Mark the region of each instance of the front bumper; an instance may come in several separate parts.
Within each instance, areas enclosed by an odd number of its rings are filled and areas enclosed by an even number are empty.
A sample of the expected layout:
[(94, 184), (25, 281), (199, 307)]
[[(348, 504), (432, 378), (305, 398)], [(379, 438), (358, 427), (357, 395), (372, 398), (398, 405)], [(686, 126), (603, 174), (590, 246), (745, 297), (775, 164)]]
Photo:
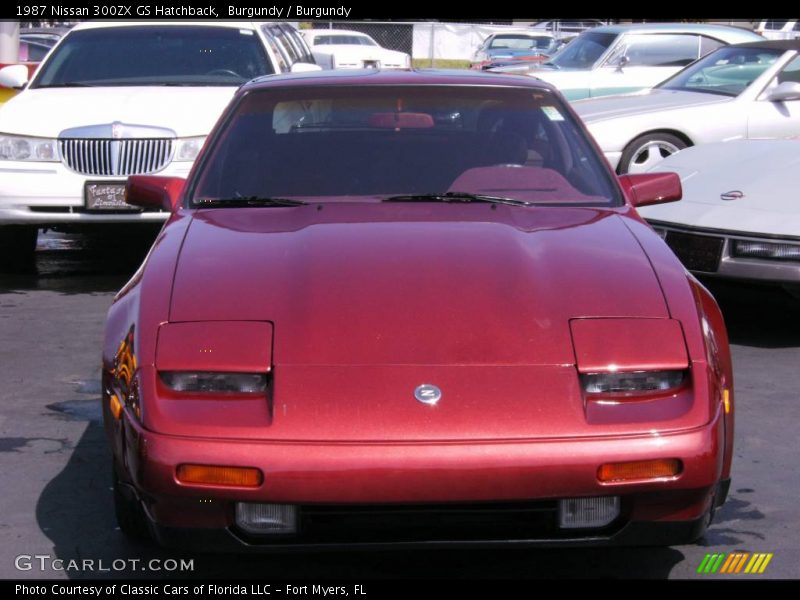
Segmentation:
[[(748, 257), (735, 256), (733, 250), (734, 240), (741, 240), (763, 242), (800, 244), (799, 240), (786, 240), (779, 238), (757, 236), (745, 233), (680, 226), (654, 220), (648, 220), (651, 226), (664, 237), (665, 233), (667, 242), (689, 270), (705, 276), (731, 279), (783, 284), (800, 284), (800, 262)], [(720, 241), (719, 256), (698, 267), (693, 264), (690, 256), (688, 264), (682, 253), (682, 249), (671, 243), (670, 232), (701, 238), (707, 238)]]
[[(164, 212), (117, 211), (113, 212), (84, 212), (84, 186), (87, 181), (98, 182), (124, 182), (126, 177), (88, 176), (73, 172), (60, 163), (41, 163), (0, 161), (0, 225), (35, 225), (42, 227), (65, 224), (120, 223), (154, 223), (166, 221), (168, 214)], [(170, 164), (156, 175), (187, 177), (192, 165), (189, 161)]]
[[(641, 436), (474, 443), (350, 443), (278, 442), (188, 438), (161, 435), (142, 429), (126, 410), (123, 423), (125, 443), (124, 460), (130, 493), (142, 501), (156, 538), (164, 544), (221, 550), (271, 549), (291, 547), (381, 547), (385, 545), (493, 545), (501, 543), (556, 545), (593, 544), (678, 543), (693, 540), (702, 533), (720, 482), (724, 444), (724, 424), (719, 414), (706, 426), (679, 432)], [(334, 531), (329, 537), (302, 529), (303, 511), (318, 511), (323, 507), (344, 507), (352, 511), (417, 507), (440, 510), (469, 503), (502, 510), (508, 504), (530, 503), (530, 508), (550, 513), (559, 498), (621, 496), (621, 517), (603, 530), (558, 530), (551, 516), (541, 515), (541, 528), (520, 529), (520, 537), (488, 534), (455, 537), (426, 530), (413, 540), (405, 534), (381, 540), (353, 536), (348, 528), (340, 538)], [(254, 536), (241, 533), (235, 523), (234, 510), (236, 501), (299, 505), (302, 531), (293, 537)], [(264, 484), (254, 489), (185, 485), (175, 479), (176, 466), (183, 463), (259, 467), (264, 474)], [(597, 469), (601, 463), (679, 457), (684, 470), (674, 478), (609, 484), (597, 481)]]

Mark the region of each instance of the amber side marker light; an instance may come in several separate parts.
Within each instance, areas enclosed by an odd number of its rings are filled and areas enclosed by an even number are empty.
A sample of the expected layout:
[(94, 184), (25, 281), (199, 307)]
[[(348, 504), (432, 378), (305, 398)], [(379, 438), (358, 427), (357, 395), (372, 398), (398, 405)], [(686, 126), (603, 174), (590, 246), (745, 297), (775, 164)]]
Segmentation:
[(683, 466), (681, 461), (677, 459), (656, 459), (658, 460), (637, 461), (618, 463), (609, 463), (599, 466), (597, 476), (600, 482), (616, 482), (634, 480), (642, 480), (666, 478), (673, 477), (681, 473)]
[(263, 481), (263, 473), (257, 468), (200, 465), (190, 464), (182, 464), (177, 467), (176, 478), (181, 484), (195, 484), (240, 487), (259, 487)]
[(730, 391), (728, 388), (724, 388), (722, 396), (724, 409), (725, 414), (729, 414), (731, 410), (730, 397)]
[(120, 419), (123, 409), (122, 405), (117, 395), (112, 393), (109, 398), (110, 410), (115, 419)]

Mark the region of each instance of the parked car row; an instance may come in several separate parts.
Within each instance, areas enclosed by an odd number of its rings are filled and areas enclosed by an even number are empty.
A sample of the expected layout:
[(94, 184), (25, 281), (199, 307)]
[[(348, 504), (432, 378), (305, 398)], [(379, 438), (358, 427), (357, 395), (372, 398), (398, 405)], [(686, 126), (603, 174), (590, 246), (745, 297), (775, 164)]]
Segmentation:
[[(639, 24), (596, 27), (580, 35), (551, 58), (543, 63), (526, 65), (522, 72), (553, 84), (570, 101), (607, 95), (627, 93), (650, 88), (677, 72), (693, 61), (722, 46), (753, 41), (764, 41), (758, 34), (735, 27), (684, 23), (678, 24)], [(519, 65), (495, 69), (505, 72), (520, 72)]]

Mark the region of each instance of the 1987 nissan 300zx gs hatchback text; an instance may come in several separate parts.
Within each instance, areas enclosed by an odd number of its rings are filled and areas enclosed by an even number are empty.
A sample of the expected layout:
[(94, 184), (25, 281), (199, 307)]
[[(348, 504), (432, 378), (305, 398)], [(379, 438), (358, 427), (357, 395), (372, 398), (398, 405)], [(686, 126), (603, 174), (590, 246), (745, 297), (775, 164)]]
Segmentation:
[(635, 212), (635, 206), (680, 198), (677, 175), (642, 174), (616, 178), (574, 114), (553, 87), (533, 79), (465, 72), (339, 72), (266, 77), (242, 86), (217, 126), (187, 180), (139, 175), (128, 180), (128, 201), (138, 206), (162, 206), (172, 213), (142, 267), (117, 296), (108, 316), (103, 359), (104, 423), (113, 448), (116, 509), (122, 530), (131, 535), (154, 535), (161, 543), (199, 548), (259, 550), (303, 546), (538, 543), (682, 543), (699, 537), (728, 492), (733, 438), (732, 373), (726, 333), (717, 304)]

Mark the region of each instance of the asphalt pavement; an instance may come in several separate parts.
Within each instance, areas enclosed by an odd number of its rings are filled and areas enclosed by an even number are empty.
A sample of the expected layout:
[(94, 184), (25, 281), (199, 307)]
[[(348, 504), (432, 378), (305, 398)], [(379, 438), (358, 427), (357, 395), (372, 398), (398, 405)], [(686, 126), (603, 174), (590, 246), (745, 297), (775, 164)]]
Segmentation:
[[(0, 568), (0, 578), (199, 577), (254, 577), (285, 579), (332, 578), (359, 581), (380, 578), (528, 578), (532, 577), (671, 578), (719, 579), (725, 575), (698, 575), (695, 571), (707, 553), (773, 553), (764, 575), (731, 575), (740, 578), (800, 578), (800, 473), (797, 428), (800, 418), (797, 383), (800, 366), (800, 302), (780, 292), (738, 285), (713, 287), (727, 320), (733, 348), (737, 405), (736, 446), (731, 494), (701, 543), (667, 548), (521, 550), (462, 550), (311, 553), (268, 556), (231, 556), (182, 553), (127, 541), (115, 525), (111, 494), (110, 455), (103, 432), (100, 408), (100, 352), (105, 315), (115, 293), (133, 273), (146, 252), (147, 243), (113, 238), (96, 240), (51, 234), (40, 236), (34, 272), (0, 276)], [(180, 561), (191, 562), (192, 570), (180, 571)]]

